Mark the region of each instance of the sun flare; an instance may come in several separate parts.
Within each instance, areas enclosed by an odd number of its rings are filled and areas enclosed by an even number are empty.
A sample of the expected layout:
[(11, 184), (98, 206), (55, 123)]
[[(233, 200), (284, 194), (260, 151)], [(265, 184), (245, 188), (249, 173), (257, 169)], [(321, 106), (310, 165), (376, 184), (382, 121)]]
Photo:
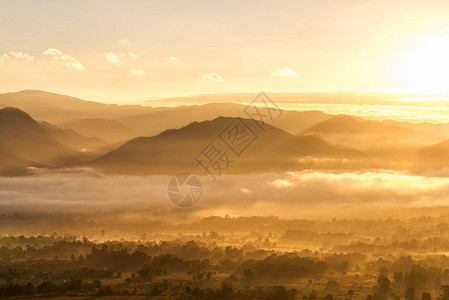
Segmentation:
[(407, 49), (402, 53), (397, 61), (397, 70), (399, 79), (405, 87), (416, 91), (429, 92), (445, 92), (449, 90), (449, 35), (445, 35), (424, 40)]

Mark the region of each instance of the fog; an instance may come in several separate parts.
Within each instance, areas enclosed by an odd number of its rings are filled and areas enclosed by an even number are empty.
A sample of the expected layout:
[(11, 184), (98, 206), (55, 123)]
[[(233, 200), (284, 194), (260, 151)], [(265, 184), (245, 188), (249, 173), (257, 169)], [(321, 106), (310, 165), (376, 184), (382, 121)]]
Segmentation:
[(57, 171), (35, 170), (35, 175), (24, 177), (3, 177), (0, 183), (0, 210), (2, 214), (21, 213), (82, 213), (149, 210), (158, 215), (169, 215), (178, 214), (186, 216), (228, 215), (273, 215), (292, 218), (335, 216), (336, 212), (346, 213), (373, 209), (408, 208), (449, 204), (449, 178), (443, 176), (445, 171), (415, 175), (403, 172), (385, 171), (343, 171), (297, 172), (242, 175), (223, 175), (214, 182), (207, 176), (199, 176), (203, 189), (201, 198), (195, 206), (187, 208), (179, 208), (170, 202), (167, 195), (167, 184), (172, 176), (104, 176), (88, 170), (73, 170)]

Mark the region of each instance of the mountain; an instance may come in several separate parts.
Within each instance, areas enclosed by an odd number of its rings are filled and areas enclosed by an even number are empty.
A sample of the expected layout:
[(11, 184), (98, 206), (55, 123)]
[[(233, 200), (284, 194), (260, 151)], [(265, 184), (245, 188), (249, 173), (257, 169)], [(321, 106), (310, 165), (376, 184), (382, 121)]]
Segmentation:
[[(73, 129), (86, 136), (96, 136), (113, 143), (119, 142), (139, 136), (152, 136), (170, 128), (176, 128), (185, 126), (192, 122), (210, 120), (220, 116), (233, 117), (247, 117), (244, 111), (246, 105), (231, 103), (231, 101), (240, 99), (239, 95), (230, 95), (225, 99), (217, 98), (218, 103), (172, 107), (149, 107), (137, 105), (124, 105), (106, 104), (93, 101), (88, 101), (68, 96), (37, 90), (27, 90), (19, 92), (0, 94), (0, 107), (16, 107), (28, 113), (36, 120), (44, 120), (66, 129)], [(329, 118), (329, 115), (316, 111), (284, 111), (281, 117), (265, 121), (275, 126), (283, 129), (293, 134), (298, 134), (306, 128)], [(200, 95), (191, 100), (202, 99)]]
[[(298, 169), (315, 166), (319, 167), (320, 158), (327, 158), (322, 161), (334, 163), (339, 160), (355, 158), (359, 159), (365, 157), (359, 151), (335, 147), (317, 135), (296, 136), (273, 126), (247, 119), (224, 117), (219, 117), (213, 120), (192, 123), (179, 129), (167, 130), (153, 137), (142, 137), (134, 139), (114, 150), (95, 160), (89, 165), (102, 171), (117, 173), (142, 175), (151, 174), (175, 174), (185, 172), (202, 173), (201, 164), (208, 165), (208, 158), (213, 158), (210, 171), (217, 172), (221, 168), (223, 173), (238, 173), (262, 171), (281, 171)], [(313, 161), (309, 160), (303, 161), (307, 157), (317, 158)]]
[(83, 147), (84, 146), (100, 145), (103, 143), (99, 139), (86, 138), (73, 131), (62, 130), (47, 123), (39, 123), (33, 119), (26, 113), (16, 108), (10, 107), (0, 109), (0, 151), (2, 158), (0, 161), (0, 174), (22, 172), (26, 167), (35, 166), (60, 166), (77, 162), (84, 161), (92, 157), (86, 150), (84, 152), (73, 149), (71, 146)]
[(177, 128), (185, 126), (192, 122), (199, 122), (216, 118), (220, 116), (231, 117), (242, 117), (246, 116), (244, 110), (246, 106), (232, 103), (210, 103), (210, 104), (183, 106), (168, 108), (164, 110), (155, 110), (151, 112), (119, 119), (121, 123), (145, 136), (150, 136), (158, 134), (170, 128)]
[(401, 134), (406, 134), (412, 132), (412, 130), (392, 125), (382, 123), (382, 122), (367, 120), (359, 117), (346, 115), (340, 114), (342, 115), (336, 115), (313, 126), (303, 131), (303, 133), (315, 133), (325, 135), (339, 135), (362, 134), (378, 134), (382, 135)]
[(101, 118), (87, 118), (89, 119), (74, 120), (58, 124), (58, 127), (66, 129), (72, 129), (81, 134), (85, 136), (93, 136), (98, 137), (110, 143), (118, 143), (122, 142), (127, 141), (138, 136), (135, 130), (129, 128), (118, 121)]
[(417, 149), (429, 143), (440, 140), (438, 136), (412, 129), (413, 128), (406, 128), (379, 121), (367, 120), (356, 116), (340, 115), (336, 115), (303, 131), (303, 135), (312, 133), (320, 135), (332, 143), (343, 146), (358, 149), (374, 157), (392, 160), (404, 160), (413, 158)]
[(427, 133), (429, 137), (434, 137), (435, 139), (432, 143), (436, 143), (439, 141), (444, 140), (449, 138), (449, 123), (437, 123), (419, 122), (417, 123), (413, 122), (386, 120), (381, 121), (386, 124), (394, 125), (399, 127), (408, 128), (424, 133)]
[(93, 136), (87, 137), (83, 135), (72, 129), (62, 129), (58, 127), (47, 122), (40, 122), (39, 124), (43, 127), (54, 140), (71, 148), (81, 152), (90, 153), (96, 155), (100, 153), (103, 154), (107, 152), (106, 149), (110, 150), (111, 146), (103, 140), (97, 137)]
[[(185, 126), (192, 122), (198, 121), (199, 122), (213, 119), (221, 116), (226, 117), (235, 117), (248, 118), (245, 112), (246, 105), (224, 102), (226, 103), (212, 103), (199, 105), (183, 106), (176, 107), (163, 110), (155, 110), (149, 113), (131, 116), (118, 120), (123, 124), (144, 136), (159, 134), (163, 131), (170, 128), (176, 128)], [(331, 116), (318, 111), (289, 111), (285, 110), (280, 117), (275, 116), (271, 119), (267, 118), (264, 121), (272, 125), (283, 129), (293, 134), (298, 134), (308, 127), (325, 120), (329, 119)]]
[(419, 160), (424, 163), (433, 163), (442, 165), (447, 166), (449, 162), (449, 140), (445, 140), (445, 141), (429, 146), (421, 148), (417, 152)]
[(297, 135), (302, 134), (304, 130), (310, 127), (319, 123), (328, 120), (333, 116), (327, 114), (320, 111), (300, 111), (284, 110), (282, 115), (278, 118), (274, 118), (270, 121), (267, 121), (267, 123), (282, 129), (292, 134)]
[(0, 108), (5, 107), (15, 107), (27, 112), (35, 119), (40, 120), (44, 120), (53, 123), (58, 123), (76, 119), (93, 118), (123, 118), (127, 116), (140, 114), (154, 110), (154, 108), (135, 105), (123, 105), (107, 104), (91, 101), (82, 100), (77, 98), (53, 93), (36, 90), (26, 90), (18, 92), (0, 94)]

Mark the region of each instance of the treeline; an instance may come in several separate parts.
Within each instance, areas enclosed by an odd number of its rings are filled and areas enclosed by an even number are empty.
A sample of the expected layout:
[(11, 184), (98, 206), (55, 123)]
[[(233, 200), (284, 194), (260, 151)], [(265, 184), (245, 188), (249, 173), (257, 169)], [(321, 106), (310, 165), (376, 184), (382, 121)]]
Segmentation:
[(416, 265), (428, 267), (432, 267), (436, 269), (441, 270), (442, 274), (449, 274), (449, 258), (445, 255), (428, 255), (422, 259), (414, 259), (410, 256), (402, 256), (392, 260), (383, 258), (374, 259), (366, 263), (365, 267), (365, 271), (372, 273), (377, 273), (379, 272), (388, 274), (389, 273), (399, 272), (401, 271), (406, 272), (410, 271), (413, 266)]
[(437, 300), (449, 300), (449, 285), (442, 285), (440, 277), (442, 272), (434, 268), (426, 268), (414, 265), (410, 271), (411, 272), (395, 272), (392, 278), (381, 274), (378, 276), (376, 284), (373, 289), (373, 293), (366, 295), (366, 300), (384, 300), (393, 299), (397, 300), (401, 299), (410, 300), (415, 300), (419, 299), (424, 300), (432, 300), (432, 294), (438, 295)]
[(354, 241), (344, 245), (337, 245), (335, 248), (336, 251), (357, 251), (368, 252), (391, 251), (402, 251), (413, 252), (430, 253), (442, 251), (446, 252), (449, 251), (449, 241), (447, 238), (437, 237), (427, 237), (429, 238), (419, 239), (401, 240), (403, 241), (395, 240), (389, 241), (375, 240), (371, 243), (356, 241)]
[(244, 262), (241, 265), (244, 270), (245, 277), (249, 279), (253, 277), (258, 278), (278, 278), (282, 279), (289, 278), (301, 278), (317, 276), (324, 274), (327, 269), (327, 265), (324, 261), (308, 258), (302, 258), (296, 255), (289, 255), (285, 254), (283, 255), (273, 255), (262, 260), (256, 260), (252, 259)]
[[(38, 295), (42, 297), (67, 296), (74, 296), (78, 295), (91, 296), (105, 296), (109, 295), (128, 296), (147, 296), (151, 297), (160, 296), (166, 296), (175, 299), (225, 299), (246, 300), (253, 299), (276, 300), (293, 300), (297, 298), (298, 290), (294, 288), (287, 289), (283, 285), (270, 287), (240, 290), (233, 287), (222, 281), (221, 287), (217, 288), (205, 287), (204, 288), (187, 285), (173, 285), (167, 282), (159, 283), (153, 283), (144, 291), (138, 291), (133, 286), (128, 284), (115, 286), (109, 285), (103, 285), (101, 281), (95, 281), (90, 283), (82, 281), (78, 279), (73, 279), (66, 283), (56, 284), (49, 282), (44, 282), (38, 286), (34, 286), (30, 283), (22, 285), (20, 284), (11, 284), (8, 286), (0, 288), (0, 296), (4, 299), (8, 299), (14, 297), (29, 297)], [(312, 298), (302, 298), (305, 299), (316, 299), (312, 293)]]
[(131, 253), (130, 254), (126, 248), (118, 251), (111, 250), (110, 251), (106, 245), (99, 249), (95, 247), (92, 248), (91, 254), (85, 256), (85, 264), (92, 267), (100, 267), (123, 271), (134, 270), (147, 266), (157, 270), (162, 269), (172, 272), (181, 272), (190, 270), (197, 271), (207, 269), (211, 267), (210, 263), (208, 259), (195, 259), (187, 260), (168, 254), (164, 254), (152, 257), (143, 252), (137, 250)]

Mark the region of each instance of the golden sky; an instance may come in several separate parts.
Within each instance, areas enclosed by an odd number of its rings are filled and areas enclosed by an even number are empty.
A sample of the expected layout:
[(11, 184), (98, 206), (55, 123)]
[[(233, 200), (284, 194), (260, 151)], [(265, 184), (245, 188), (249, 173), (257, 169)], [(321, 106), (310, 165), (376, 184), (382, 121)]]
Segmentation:
[(76, 1), (17, 1), (1, 0), (0, 21), (0, 93), (28, 89), (39, 89), (107, 102), (132, 103), (152, 98), (195, 93), (261, 91), (271, 92), (334, 89), (379, 89), (440, 92), (449, 90), (449, 1), (348, 1), (297, 1), (136, 1), (132, 0)]

